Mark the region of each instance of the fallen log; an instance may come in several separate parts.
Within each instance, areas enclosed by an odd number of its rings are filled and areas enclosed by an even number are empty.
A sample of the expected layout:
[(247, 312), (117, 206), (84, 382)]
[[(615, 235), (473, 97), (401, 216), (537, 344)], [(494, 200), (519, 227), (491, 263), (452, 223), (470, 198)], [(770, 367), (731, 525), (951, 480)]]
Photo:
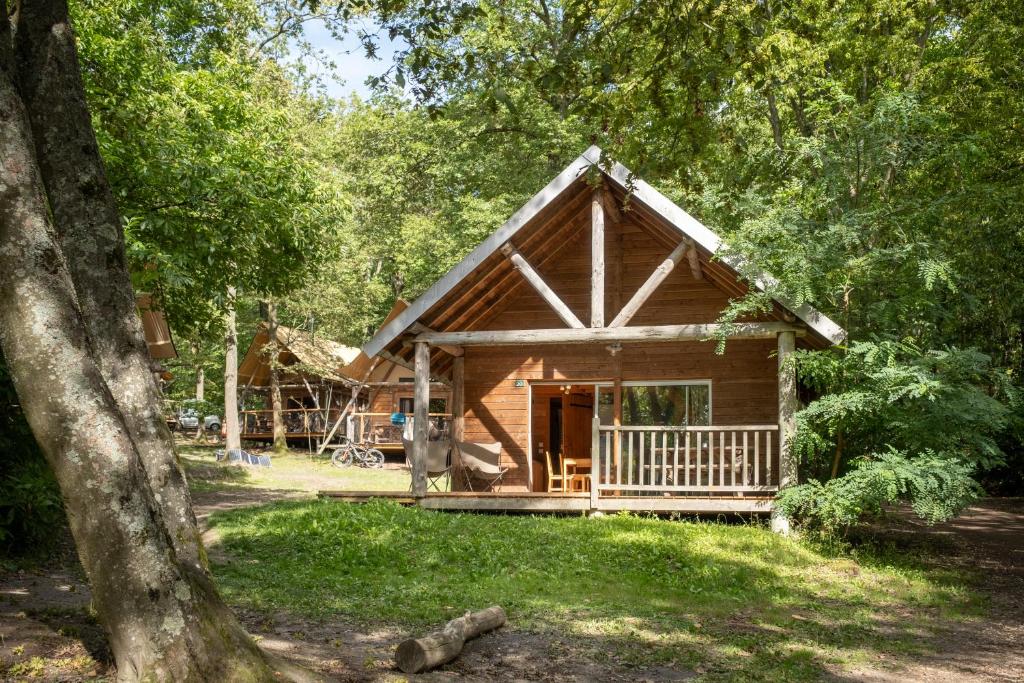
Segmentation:
[(465, 642), (484, 633), (499, 628), (507, 622), (504, 610), (499, 606), (494, 606), (475, 613), (468, 612), (463, 616), (449, 622), (440, 630), (417, 639), (408, 639), (399, 644), (395, 656), (396, 665), (405, 673), (419, 673), (436, 667), (453, 660), (461, 653)]

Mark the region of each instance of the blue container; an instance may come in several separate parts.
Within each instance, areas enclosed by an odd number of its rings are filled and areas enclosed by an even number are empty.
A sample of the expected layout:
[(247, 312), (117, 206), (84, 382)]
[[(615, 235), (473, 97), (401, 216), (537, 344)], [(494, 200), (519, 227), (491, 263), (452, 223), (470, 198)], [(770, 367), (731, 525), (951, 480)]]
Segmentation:
[(391, 421), (392, 425), (397, 426), (404, 426), (406, 422), (406, 417), (404, 413), (400, 412), (394, 412), (391, 416)]

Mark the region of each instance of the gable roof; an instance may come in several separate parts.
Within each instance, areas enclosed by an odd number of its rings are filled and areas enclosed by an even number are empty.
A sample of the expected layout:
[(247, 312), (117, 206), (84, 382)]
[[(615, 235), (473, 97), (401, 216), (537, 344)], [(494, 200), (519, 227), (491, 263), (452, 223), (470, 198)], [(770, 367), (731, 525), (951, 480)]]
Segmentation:
[[(724, 244), (720, 237), (654, 188), (636, 177), (625, 167), (615, 161), (610, 168), (601, 166), (601, 148), (591, 146), (495, 231), (405, 310), (384, 325), (362, 348), (367, 356), (377, 356), (490, 258), (497, 254), (503, 245), (546, 211), (584, 176), (591, 167), (598, 167), (610, 185), (653, 214), (663, 224), (678, 233), (677, 239), (691, 238), (706, 259), (717, 253)], [(821, 338), (826, 344), (840, 343), (847, 335), (840, 326), (808, 304), (795, 307), (783, 300), (775, 299), (776, 304), (807, 324), (809, 331)], [(743, 263), (737, 255), (727, 255), (718, 260), (736, 277)], [(752, 284), (763, 291), (778, 282), (767, 273), (754, 280)]]
[[(348, 382), (348, 378), (342, 370), (360, 355), (360, 349), (343, 345), (320, 336), (315, 336), (303, 330), (278, 325), (278, 336), (281, 355), (290, 354), (311, 374), (335, 381)], [(269, 379), (269, 365), (262, 349), (270, 341), (266, 322), (262, 322), (239, 367), (239, 383), (262, 387)]]

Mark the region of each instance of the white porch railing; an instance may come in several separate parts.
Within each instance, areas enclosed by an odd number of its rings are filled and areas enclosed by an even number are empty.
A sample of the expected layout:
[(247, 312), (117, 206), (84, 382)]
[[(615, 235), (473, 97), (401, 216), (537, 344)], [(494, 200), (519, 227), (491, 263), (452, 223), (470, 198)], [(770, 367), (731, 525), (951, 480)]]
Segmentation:
[(593, 493), (621, 492), (630, 495), (652, 495), (736, 493), (769, 493), (778, 490), (779, 425), (741, 425), (666, 427), (602, 426), (594, 419), (591, 483)]

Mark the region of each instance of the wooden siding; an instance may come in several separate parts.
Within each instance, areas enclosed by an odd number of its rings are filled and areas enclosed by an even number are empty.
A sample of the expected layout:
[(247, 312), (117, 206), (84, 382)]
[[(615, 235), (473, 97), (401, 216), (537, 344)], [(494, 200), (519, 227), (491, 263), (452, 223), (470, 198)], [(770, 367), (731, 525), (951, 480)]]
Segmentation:
[[(611, 381), (617, 377), (624, 381), (709, 379), (712, 384), (712, 422), (717, 425), (744, 424), (769, 424), (777, 422), (777, 370), (774, 340), (729, 341), (725, 355), (716, 355), (714, 342), (653, 343), (625, 345), (615, 359), (603, 345), (508, 347), (466, 347), (465, 358), (466, 441), (502, 441), (504, 465), (510, 467), (504, 490), (528, 490), (529, 383), (539, 381)], [(629, 218), (607, 226), (605, 319), (612, 319), (672, 248)], [(631, 321), (631, 326), (714, 322), (728, 304), (729, 296), (708, 278), (696, 280), (688, 267), (677, 267)], [(538, 268), (545, 281), (581, 320), (590, 320), (590, 231), (582, 231), (558, 256)], [(479, 329), (498, 330), (531, 329), (565, 326), (534, 289), (522, 287)]]

